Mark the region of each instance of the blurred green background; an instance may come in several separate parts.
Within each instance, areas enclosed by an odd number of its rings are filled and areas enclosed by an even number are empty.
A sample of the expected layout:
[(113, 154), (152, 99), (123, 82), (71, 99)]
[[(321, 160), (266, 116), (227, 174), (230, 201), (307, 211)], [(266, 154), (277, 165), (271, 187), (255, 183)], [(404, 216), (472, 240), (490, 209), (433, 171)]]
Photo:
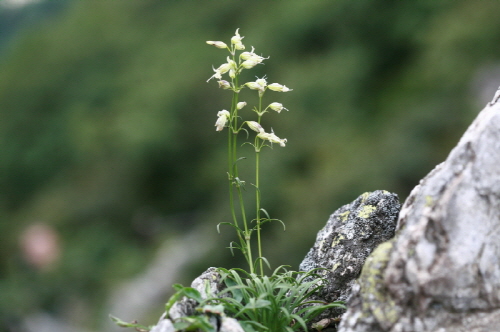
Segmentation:
[[(0, 306), (0, 331), (115, 331), (108, 314), (153, 325), (160, 315), (174, 281), (187, 284), (209, 266), (244, 266), (240, 254), (232, 258), (226, 246), (236, 237), (229, 227), (217, 235), (216, 223), (229, 220), (225, 150), (226, 135), (215, 131), (216, 112), (229, 107), (231, 93), (218, 89), (215, 81), (205, 82), (226, 58), (226, 52), (204, 44), (206, 40), (229, 41), (238, 27), (248, 49), (254, 45), (256, 53), (271, 57), (263, 65), (245, 73), (248, 81), (266, 74), (269, 82), (278, 82), (294, 89), (289, 93), (267, 93), (266, 102), (279, 101), (291, 111), (268, 115), (267, 120), (279, 136), (288, 138), (287, 147), (263, 151), (262, 207), (288, 225), (285, 233), (278, 224), (266, 227), (265, 255), (274, 267), (286, 263), (296, 269), (330, 214), (362, 193), (382, 189), (397, 193), (403, 201), (418, 181), (443, 160), (500, 84), (500, 4), (496, 1), (350, 1), (239, 1), (81, 0), (20, 2), (1, 0), (0, 5)], [(255, 92), (243, 91), (241, 100), (254, 101)], [(252, 148), (245, 146), (241, 155), (252, 156)]]

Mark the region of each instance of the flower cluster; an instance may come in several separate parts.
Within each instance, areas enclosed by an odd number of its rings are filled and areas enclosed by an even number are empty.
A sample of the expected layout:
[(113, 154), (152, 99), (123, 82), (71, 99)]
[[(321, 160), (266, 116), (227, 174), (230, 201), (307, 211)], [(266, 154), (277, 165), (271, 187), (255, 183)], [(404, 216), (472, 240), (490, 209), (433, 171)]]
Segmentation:
[[(248, 82), (238, 85), (238, 76), (243, 70), (253, 68), (268, 58), (262, 56), (255, 53), (254, 47), (249, 51), (241, 52), (238, 57), (236, 52), (245, 50), (245, 46), (242, 42), (243, 38), (239, 33), (239, 28), (231, 39), (230, 46), (222, 41), (207, 41), (207, 44), (214, 46), (221, 49), (227, 49), (230, 54), (226, 59), (226, 62), (222, 64), (217, 68), (213, 68), (214, 74), (207, 80), (216, 79), (220, 88), (227, 90), (231, 90), (237, 95), (244, 87), (257, 91), (261, 100), (266, 90), (281, 92), (288, 92), (293, 90), (283, 85), (276, 83), (268, 84), (266, 78), (258, 78), (252, 82)], [(261, 140), (279, 144), (284, 147), (287, 140), (281, 139), (271, 131), (271, 133), (265, 132), (260, 123), (260, 117), (270, 109), (279, 113), (284, 109), (288, 111), (281, 103), (273, 102), (264, 109), (253, 108), (258, 116), (258, 121), (246, 121), (247, 125), (253, 130), (257, 132), (257, 137)], [(245, 102), (239, 102), (230, 112), (224, 110), (217, 113), (218, 118), (215, 125), (217, 131), (222, 131), (225, 126), (232, 127), (233, 131), (237, 132), (241, 128), (237, 126), (237, 121), (232, 121), (235, 117), (238, 110), (242, 109), (246, 104)], [(226, 74), (230, 77), (226, 81), (222, 78)]]

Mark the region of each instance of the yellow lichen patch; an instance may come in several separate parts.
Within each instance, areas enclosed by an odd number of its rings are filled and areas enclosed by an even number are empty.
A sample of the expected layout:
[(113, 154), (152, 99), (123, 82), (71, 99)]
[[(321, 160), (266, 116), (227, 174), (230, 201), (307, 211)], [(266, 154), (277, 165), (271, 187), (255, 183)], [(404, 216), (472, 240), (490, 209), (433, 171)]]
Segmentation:
[(425, 198), (425, 206), (427, 207), (431, 207), (433, 205), (434, 201), (433, 197), (429, 195), (426, 195)]
[(321, 251), (323, 247), (323, 245), (325, 241), (326, 240), (321, 240), (318, 247), (318, 251)]
[(346, 238), (342, 235), (338, 235), (332, 242), (331, 247), (333, 247), (337, 245), (341, 240), (345, 239)]
[(342, 222), (345, 222), (347, 219), (350, 213), (350, 211), (346, 211), (344, 212), (340, 214), (339, 213), (339, 217), (340, 217)]
[(363, 315), (372, 316), (385, 328), (389, 329), (398, 319), (399, 313), (395, 302), (390, 296), (384, 284), (383, 274), (388, 263), (394, 242), (394, 238), (379, 245), (367, 259), (363, 267), (359, 280), (361, 287)]
[(338, 262), (335, 264), (334, 265), (331, 270), (333, 273), (340, 265), (340, 263)]
[(365, 201), (371, 193), (372, 192), (366, 192), (361, 195), (362, 199), (362, 203), (366, 202)]
[(372, 212), (376, 210), (376, 207), (372, 205), (367, 205), (362, 207), (361, 211), (359, 211), (358, 216), (358, 217), (363, 218), (368, 218)]

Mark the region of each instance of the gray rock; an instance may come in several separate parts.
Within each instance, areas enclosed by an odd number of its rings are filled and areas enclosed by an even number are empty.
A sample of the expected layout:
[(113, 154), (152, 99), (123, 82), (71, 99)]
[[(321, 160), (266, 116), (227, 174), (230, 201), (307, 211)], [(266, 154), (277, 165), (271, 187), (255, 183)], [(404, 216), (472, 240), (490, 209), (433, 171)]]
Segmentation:
[(220, 332), (244, 332), (244, 330), (236, 319), (228, 317), (222, 317), (221, 321), (221, 325), (219, 331)]
[[(224, 289), (225, 287), (221, 280), (221, 276), (215, 267), (210, 267), (192, 282), (191, 287), (197, 290), (203, 299), (212, 298), (216, 297), (218, 293)], [(212, 315), (208, 316), (210, 324), (212, 325), (216, 331), (223, 332), (245, 332), (237, 320), (226, 316), (223, 313), (219, 316)], [(169, 318), (173, 320), (179, 319), (183, 317), (190, 316), (197, 314), (196, 309), (198, 303), (192, 299), (184, 298), (172, 305), (172, 307), (169, 312)], [(158, 327), (161, 323), (166, 324), (164, 317), (162, 317), (159, 324), (154, 328)], [(156, 332), (164, 332), (163, 330), (153, 331)]]
[[(210, 267), (192, 282), (191, 287), (197, 290), (201, 295), (203, 299), (214, 297), (223, 289), (223, 284), (219, 282), (221, 277), (220, 275), (215, 267)], [(169, 317), (172, 319), (177, 319), (181, 317), (193, 315), (195, 314), (195, 310), (197, 303), (193, 299), (184, 298), (183, 299), (175, 303), (169, 311)]]
[(168, 319), (161, 319), (157, 325), (150, 330), (150, 332), (175, 332), (175, 329), (172, 322)]
[[(379, 190), (369, 193), (365, 193), (349, 204), (343, 206), (332, 214), (323, 229), (319, 231), (314, 245), (299, 266), (299, 271), (310, 271), (316, 268), (326, 269), (317, 273), (323, 275), (327, 282), (321, 292), (313, 297), (314, 300), (320, 300), (325, 302), (344, 301), (349, 297), (354, 280), (358, 277), (365, 261), (375, 247), (394, 236), (400, 205), (396, 194), (392, 194), (386, 191)], [(316, 319), (331, 318), (342, 313), (342, 309), (333, 309), (321, 315)]]
[(367, 261), (349, 304), (349, 309), (343, 317), (339, 328), (339, 332), (377, 332), (381, 331), (400, 332), (436, 331), (443, 332), (465, 332), (496, 331), (500, 330), (500, 96), (500, 90), (492, 102), (480, 113), (444, 162), (431, 171), (411, 193), (401, 211), (396, 238), (378, 248)]

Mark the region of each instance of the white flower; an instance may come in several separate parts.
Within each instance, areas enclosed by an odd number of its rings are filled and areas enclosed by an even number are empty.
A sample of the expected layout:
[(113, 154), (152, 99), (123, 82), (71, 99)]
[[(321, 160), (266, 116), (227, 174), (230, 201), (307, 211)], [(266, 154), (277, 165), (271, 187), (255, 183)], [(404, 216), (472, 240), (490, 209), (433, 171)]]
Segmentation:
[(237, 105), (237, 109), (240, 110), (248, 104), (245, 102), (238, 102)]
[(240, 54), (240, 58), (243, 60), (247, 61), (251, 60), (253, 62), (257, 63), (257, 64), (262, 62), (264, 59), (268, 59), (254, 53), (254, 49), (252, 46), (252, 50), (249, 52), (244, 52)]
[(207, 82), (211, 80), (213, 78), (220, 80), (222, 78), (221, 73), (218, 69), (213, 69), (215, 73), (215, 74), (210, 77), (207, 81)]
[(260, 94), (264, 92), (267, 84), (267, 82), (264, 77), (260, 79), (258, 79), (254, 82), (248, 82), (244, 84), (249, 88), (253, 90), (259, 90), (259, 92)]
[(285, 86), (277, 83), (273, 83), (269, 85), (268, 84), (268, 88), (274, 91), (282, 92), (286, 92), (291, 91), (293, 90)]
[(268, 140), (269, 142), (274, 143), (280, 144), (281, 147), (285, 147), (287, 140), (288, 139), (281, 139), (273, 133), (269, 133), (261, 132), (256, 136), (264, 140)]
[(223, 77), (220, 75), (227, 73), (229, 70), (229, 76), (233, 78), (236, 76), (233, 76), (236, 68), (236, 63), (232, 60), (231, 60), (228, 55), (227, 60), (228, 62), (221, 65), (216, 69), (213, 69), (215, 73), (214, 75), (207, 80), (207, 82), (211, 80), (213, 77), (219, 80)]
[(265, 78), (264, 77), (260, 79), (255, 80), (257, 81), (255, 82), (261, 86), (261, 87), (265, 87), (267, 84), (267, 82)]
[(216, 69), (213, 69), (215, 73), (215, 74), (208, 79), (207, 82), (211, 80), (213, 78), (220, 80), (222, 78), (222, 74), (226, 73), (230, 68), (230, 64), (228, 63), (224, 63), (226, 64), (223, 64)]
[(250, 52), (246, 51), (247, 52), (243, 52), (240, 54), (240, 58), (243, 60), (247, 60), (254, 56), (255, 55), (257, 55), (254, 52), (254, 47), (252, 47), (252, 50)]
[(228, 48), (226, 44), (224, 42), (220, 41), (206, 41), (207, 44), (212, 45), (216, 47), (221, 49)]
[(227, 110), (222, 110), (217, 113), (218, 118), (215, 125), (217, 127), (216, 130), (217, 131), (222, 131), (228, 121), (230, 114)]
[(247, 124), (250, 129), (259, 133), (264, 133), (264, 129), (262, 127), (258, 122), (254, 121), (246, 121)]
[(238, 32), (239, 28), (238, 28), (235, 33), (235, 37), (234, 35), (231, 39), (231, 43), (236, 46), (235, 47), (236, 50), (244, 50), (245, 48), (241, 41), (244, 37), (241, 37)]
[(256, 66), (259, 62), (255, 60), (251, 59), (247, 59), (249, 60), (245, 60), (241, 65), (242, 67), (246, 69), (250, 69)]
[(282, 104), (277, 102), (272, 102), (274, 103), (271, 103), (268, 107), (274, 110), (279, 113), (284, 109), (288, 111), (288, 109), (284, 108)]

